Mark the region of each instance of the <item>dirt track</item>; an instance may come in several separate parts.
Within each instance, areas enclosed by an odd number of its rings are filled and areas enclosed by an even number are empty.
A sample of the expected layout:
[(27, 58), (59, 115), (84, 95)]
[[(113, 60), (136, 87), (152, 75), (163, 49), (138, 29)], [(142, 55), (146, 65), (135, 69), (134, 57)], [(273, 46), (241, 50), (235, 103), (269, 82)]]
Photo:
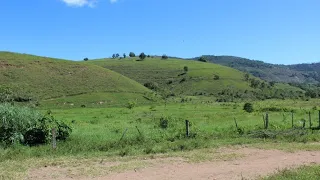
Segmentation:
[[(101, 173), (95, 176), (88, 176), (78, 171), (74, 171), (71, 167), (50, 167), (42, 168), (30, 171), (28, 179), (40, 179), (44, 180), (49, 179), (62, 179), (66, 180), (77, 179), (85, 179), (108, 180), (112, 179), (117, 180), (172, 180), (180, 179), (185, 180), (209, 179), (213, 180), (224, 179), (254, 179), (271, 174), (285, 168), (293, 168), (303, 165), (316, 164), (320, 164), (320, 151), (303, 151), (292, 153), (285, 152), (277, 150), (266, 150), (247, 148), (239, 148), (241, 149), (227, 150), (220, 150), (224, 153), (231, 153), (240, 155), (238, 158), (229, 160), (217, 160), (208, 162), (196, 163), (190, 163), (181, 158), (155, 159), (146, 159), (143, 167), (134, 167), (118, 172), (111, 171), (102, 173), (103, 169), (112, 166), (113, 163), (119, 165), (119, 162), (110, 162), (99, 166)], [(81, 169), (84, 171), (90, 167), (84, 165)], [(96, 165), (90, 165), (91, 167)]]

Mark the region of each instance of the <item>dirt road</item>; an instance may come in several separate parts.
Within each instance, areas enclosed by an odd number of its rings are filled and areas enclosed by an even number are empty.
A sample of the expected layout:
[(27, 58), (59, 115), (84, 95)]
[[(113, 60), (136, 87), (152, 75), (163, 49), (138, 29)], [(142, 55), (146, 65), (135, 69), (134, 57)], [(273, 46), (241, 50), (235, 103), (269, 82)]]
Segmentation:
[[(121, 170), (121, 168), (116, 168), (112, 171), (109, 170), (113, 165), (117, 167), (121, 166), (121, 162), (107, 162), (102, 164), (96, 161), (96, 164), (84, 165), (80, 168), (78, 167), (48, 167), (32, 170), (29, 173), (28, 179), (40, 179), (44, 180), (49, 179), (62, 179), (66, 180), (77, 179), (114, 180), (175, 180), (179, 179), (184, 180), (196, 180), (205, 179), (216, 180), (249, 179), (254, 179), (274, 173), (281, 169), (297, 167), (303, 165), (320, 164), (320, 151), (302, 151), (291, 153), (278, 150), (266, 150), (249, 148), (229, 149), (221, 149), (220, 154), (234, 154), (238, 155), (237, 158), (226, 160), (218, 159), (207, 162), (191, 163), (182, 158), (153, 159), (141, 160), (144, 162), (139, 162), (136, 160), (131, 166), (129, 165)], [(104, 171), (104, 169), (109, 169), (108, 171)]]

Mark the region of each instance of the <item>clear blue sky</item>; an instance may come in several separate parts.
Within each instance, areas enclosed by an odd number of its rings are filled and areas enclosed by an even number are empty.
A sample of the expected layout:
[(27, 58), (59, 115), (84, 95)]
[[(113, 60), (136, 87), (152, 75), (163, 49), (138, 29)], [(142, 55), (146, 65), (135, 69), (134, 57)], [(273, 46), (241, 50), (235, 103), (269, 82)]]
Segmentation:
[(205, 54), (222, 55), (231, 55), (266, 61), (266, 62), (287, 64), (320, 61), (320, 0), (314, 0), (111, 0), (98, 0), (94, 1), (86, 0), (1, 0), (0, 11), (0, 50), (25, 53), (76, 60), (81, 60), (85, 57), (94, 58), (110, 57), (114, 53), (144, 52), (147, 54), (166, 55), (184, 57), (193, 57)]

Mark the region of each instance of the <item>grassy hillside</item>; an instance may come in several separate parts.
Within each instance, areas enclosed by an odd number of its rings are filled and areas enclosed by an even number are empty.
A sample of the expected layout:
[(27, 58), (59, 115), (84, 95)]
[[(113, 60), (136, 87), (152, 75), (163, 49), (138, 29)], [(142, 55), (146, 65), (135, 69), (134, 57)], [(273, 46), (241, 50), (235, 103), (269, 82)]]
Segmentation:
[[(114, 59), (105, 59), (93, 60), (86, 62), (89, 64), (94, 64), (110, 69), (126, 76), (142, 84), (153, 83), (155, 89), (166, 89), (169, 93), (188, 95), (206, 95), (225, 96), (229, 98), (232, 96), (239, 96), (239, 94), (245, 94), (245, 92), (254, 92), (261, 93), (261, 91), (271, 91), (267, 90), (255, 89), (251, 87), (249, 82), (244, 80), (244, 72), (242, 72), (232, 68), (220, 65), (195, 61), (188, 61), (171, 58), (164, 60), (157, 57), (155, 58), (148, 58), (143, 61), (139, 61), (138, 58)], [(300, 89), (292, 87), (288, 85), (281, 85), (276, 84), (272, 89), (278, 89), (286, 91), (288, 89), (291, 91), (300, 91)], [(186, 73), (183, 67), (188, 67), (188, 71)], [(262, 80), (256, 79), (262, 82)]]
[(140, 94), (150, 91), (138, 83), (122, 75), (107, 69), (98, 66), (76, 62), (42, 57), (30, 55), (5, 52), (0, 52), (0, 83), (2, 88), (9, 87), (14, 93), (24, 97), (29, 97), (42, 99), (46, 99), (91, 93), (112, 92), (122, 93), (121, 92), (136, 94)]
[[(253, 75), (267, 81), (283, 82), (306, 83), (317, 83), (320, 79), (318, 74), (320, 73), (319, 69), (313, 68), (309, 68), (310, 66), (315, 67), (310, 64), (305, 64), (289, 66), (283, 65), (277, 65), (268, 63), (264, 63), (263, 61), (252, 60), (244, 58), (231, 56), (221, 56), (205, 55), (204, 57), (210, 62), (223, 65), (237, 69), (243, 71), (248, 72)], [(199, 58), (194, 58), (197, 59)]]
[[(138, 58), (128, 58), (126, 59), (106, 59), (89, 61), (88, 64), (94, 64), (110, 69), (126, 76), (142, 84), (153, 82), (153, 83), (157, 83), (160, 88), (172, 89), (172, 91), (183, 94), (192, 95), (199, 93), (216, 93), (228, 87), (232, 87), (241, 90), (251, 89), (247, 83), (243, 80), (244, 74), (241, 72), (231, 68), (219, 65), (192, 61), (186, 61), (175, 59), (162, 60), (159, 58), (148, 58), (143, 61), (137, 61)], [(186, 65), (188, 68), (188, 72), (183, 71)], [(213, 79), (215, 75), (219, 76), (218, 80)]]

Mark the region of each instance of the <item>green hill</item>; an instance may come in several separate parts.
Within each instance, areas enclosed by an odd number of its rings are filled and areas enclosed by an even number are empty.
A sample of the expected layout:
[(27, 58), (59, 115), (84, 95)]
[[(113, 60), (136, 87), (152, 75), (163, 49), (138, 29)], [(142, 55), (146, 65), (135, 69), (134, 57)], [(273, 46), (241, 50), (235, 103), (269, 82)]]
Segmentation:
[[(156, 57), (154, 58), (147, 58), (143, 61), (139, 61), (138, 58), (114, 59), (106, 59), (92, 60), (85, 63), (89, 64), (93, 64), (101, 66), (105, 68), (110, 69), (126, 76), (140, 83), (148, 86), (154, 89), (166, 90), (176, 95), (182, 94), (185, 95), (203, 95), (226, 96), (230, 96), (231, 92), (235, 96), (248, 96), (249, 92), (253, 92), (250, 94), (261, 94), (260, 91), (264, 91), (270, 94), (270, 90), (265, 90), (269, 85), (261, 80), (251, 77), (253, 79), (264, 85), (263, 90), (256, 88), (258, 87), (253, 88), (248, 81), (244, 79), (244, 73), (238, 70), (228, 67), (211, 63), (207, 63), (195, 61), (189, 61), (171, 58), (164, 60)], [(292, 87), (288, 85), (280, 85), (282, 86), (275, 85), (272, 90), (284, 90), (289, 88), (293, 92), (298, 91), (302, 91), (298, 88)], [(184, 71), (184, 66), (188, 67), (188, 72)]]
[[(237, 69), (241, 71), (247, 72), (255, 76), (267, 81), (271, 81), (289, 83), (316, 83), (320, 82), (320, 72), (319, 68), (314, 67), (319, 67), (319, 63), (310, 64), (288, 65), (282, 65), (266, 63), (262, 61), (248, 59), (239, 57), (231, 56), (224, 56), (204, 55), (204, 57), (210, 62), (230, 67)], [(195, 60), (199, 59), (199, 57), (196, 57)]]
[(0, 52), (0, 89), (10, 89), (16, 96), (24, 98), (29, 97), (42, 100), (56, 98), (61, 98), (69, 96), (75, 97), (76, 95), (87, 94), (91, 94), (97, 98), (97, 93), (120, 93), (141, 94), (145, 93), (150, 91), (140, 84), (120, 74), (98, 66), (71, 61), (35, 56), (31, 55), (6, 52)]

